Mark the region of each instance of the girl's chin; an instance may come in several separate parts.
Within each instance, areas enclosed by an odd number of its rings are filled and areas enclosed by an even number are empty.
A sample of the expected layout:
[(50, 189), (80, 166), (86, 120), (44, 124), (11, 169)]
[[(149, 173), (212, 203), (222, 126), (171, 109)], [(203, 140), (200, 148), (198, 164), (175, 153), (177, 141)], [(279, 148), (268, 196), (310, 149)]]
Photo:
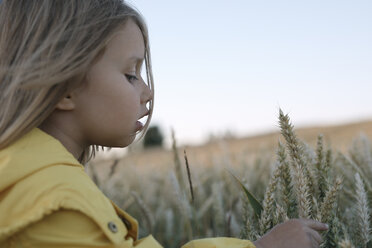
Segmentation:
[(132, 144), (135, 139), (136, 135), (130, 135), (130, 137), (126, 138), (124, 142), (120, 144), (119, 148), (120, 147), (123, 148), (127, 147)]
[(134, 141), (136, 137), (136, 133), (134, 131), (132, 134), (126, 135), (124, 138), (123, 136), (119, 139), (116, 140), (115, 144), (116, 145), (111, 147), (113, 147), (124, 148), (132, 144)]

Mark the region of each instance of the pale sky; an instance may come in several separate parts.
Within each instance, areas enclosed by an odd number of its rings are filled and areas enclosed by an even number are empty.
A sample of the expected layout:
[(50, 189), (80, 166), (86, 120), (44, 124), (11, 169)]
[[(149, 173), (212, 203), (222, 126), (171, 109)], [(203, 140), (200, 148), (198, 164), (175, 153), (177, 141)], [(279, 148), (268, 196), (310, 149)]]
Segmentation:
[(372, 0), (330, 0), (286, 1), (276, 0), (264, 1), (238, 0), (222, 1), (190, 0), (186, 1), (172, 0), (129, 0), (144, 16), (149, 28), (155, 86), (155, 108), (152, 123), (160, 125), (167, 135), (172, 126), (180, 143), (198, 143), (204, 141), (211, 133), (220, 134), (229, 129), (239, 135), (250, 135), (278, 129), (277, 118), (279, 106), (289, 115), (296, 126), (343, 123), (361, 120), (372, 119)]

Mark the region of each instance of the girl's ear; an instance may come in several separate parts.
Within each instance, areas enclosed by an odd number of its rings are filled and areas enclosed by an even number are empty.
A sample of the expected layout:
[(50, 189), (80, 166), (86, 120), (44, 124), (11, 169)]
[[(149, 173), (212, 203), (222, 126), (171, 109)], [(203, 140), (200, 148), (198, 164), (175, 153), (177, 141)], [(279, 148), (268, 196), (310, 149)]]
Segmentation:
[(71, 96), (72, 95), (68, 95), (65, 97), (61, 100), (60, 100), (56, 106), (56, 109), (61, 110), (68, 111), (66, 110), (71, 110), (75, 109), (75, 104), (72, 99)]

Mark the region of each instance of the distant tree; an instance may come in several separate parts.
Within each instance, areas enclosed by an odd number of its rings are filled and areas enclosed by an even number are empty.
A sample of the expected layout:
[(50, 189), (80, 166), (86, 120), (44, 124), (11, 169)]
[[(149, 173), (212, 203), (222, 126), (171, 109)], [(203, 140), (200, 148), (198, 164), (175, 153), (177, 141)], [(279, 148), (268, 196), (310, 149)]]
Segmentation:
[(158, 126), (152, 126), (148, 128), (147, 132), (144, 137), (144, 148), (157, 147), (162, 147), (163, 145), (163, 135), (160, 130)]

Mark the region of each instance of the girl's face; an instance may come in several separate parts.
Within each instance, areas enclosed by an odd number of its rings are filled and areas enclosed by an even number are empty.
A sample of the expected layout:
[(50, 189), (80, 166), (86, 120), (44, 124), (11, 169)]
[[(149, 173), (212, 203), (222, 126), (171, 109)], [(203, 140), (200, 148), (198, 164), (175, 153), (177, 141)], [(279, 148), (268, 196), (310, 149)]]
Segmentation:
[(118, 31), (108, 43), (105, 51), (103, 55), (91, 68), (87, 74), (87, 81), (83, 89), (75, 92), (75, 96), (73, 96), (75, 108), (73, 112), (81, 131), (84, 135), (85, 143), (99, 145), (115, 147), (125, 147), (132, 143), (135, 138), (137, 132), (141, 130), (144, 125), (138, 121), (149, 113), (146, 105), (152, 98), (152, 93), (141, 77), (141, 68), (144, 60), (145, 48), (143, 37), (140, 30), (133, 20), (128, 20), (126, 24)]

